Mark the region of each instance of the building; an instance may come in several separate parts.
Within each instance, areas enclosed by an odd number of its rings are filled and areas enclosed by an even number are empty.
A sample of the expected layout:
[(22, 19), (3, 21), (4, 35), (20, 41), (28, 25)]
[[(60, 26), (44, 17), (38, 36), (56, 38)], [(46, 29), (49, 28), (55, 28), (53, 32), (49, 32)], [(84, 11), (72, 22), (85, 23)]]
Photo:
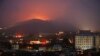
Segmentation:
[(78, 49), (84, 50), (91, 49), (95, 46), (95, 41), (94, 43), (95, 38), (94, 40), (94, 34), (90, 33), (92, 32), (86, 31), (81, 31), (81, 32), (75, 35), (75, 48)]
[(95, 47), (98, 51), (100, 48), (100, 35), (99, 34), (95, 36)]
[(100, 36), (95, 36), (95, 46), (96, 48), (100, 48)]

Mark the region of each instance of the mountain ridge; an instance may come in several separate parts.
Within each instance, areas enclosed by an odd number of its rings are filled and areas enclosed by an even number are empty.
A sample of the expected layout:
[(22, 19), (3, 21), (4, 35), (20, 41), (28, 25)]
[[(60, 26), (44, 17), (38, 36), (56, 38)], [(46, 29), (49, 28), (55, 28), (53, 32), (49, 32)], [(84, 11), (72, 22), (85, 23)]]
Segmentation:
[(38, 19), (34, 19), (30, 20), (18, 23), (18, 24), (8, 29), (7, 31), (10, 32), (16, 33), (16, 32), (29, 33), (42, 33), (40, 32), (45, 33), (54, 33), (60, 31), (65, 31), (69, 30), (68, 27), (70, 26), (65, 27), (67, 26), (65, 24), (63, 27), (59, 25), (55, 24), (50, 21), (46, 21)]

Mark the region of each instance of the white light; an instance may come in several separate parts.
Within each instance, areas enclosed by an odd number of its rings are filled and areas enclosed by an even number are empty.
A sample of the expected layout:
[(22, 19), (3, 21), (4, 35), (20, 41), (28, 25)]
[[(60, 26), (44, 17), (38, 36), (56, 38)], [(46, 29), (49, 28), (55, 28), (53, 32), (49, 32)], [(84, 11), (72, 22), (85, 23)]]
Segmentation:
[(3, 28), (0, 28), (1, 31)]
[(30, 44), (41, 44), (41, 42), (39, 41), (30, 41)]
[(39, 36), (39, 37), (43, 37), (40, 33)]
[(64, 34), (64, 32), (59, 32), (59, 34)]
[(59, 39), (61, 41), (64, 39)]

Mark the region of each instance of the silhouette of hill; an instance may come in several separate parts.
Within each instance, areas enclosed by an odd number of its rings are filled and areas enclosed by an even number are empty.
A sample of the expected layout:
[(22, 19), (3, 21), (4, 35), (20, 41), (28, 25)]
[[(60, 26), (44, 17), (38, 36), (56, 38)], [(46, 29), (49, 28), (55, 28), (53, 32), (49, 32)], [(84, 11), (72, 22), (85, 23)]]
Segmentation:
[(14, 33), (18, 32), (27, 33), (53, 33), (61, 30), (65, 31), (70, 29), (67, 29), (71, 27), (69, 26), (65, 26), (57, 25), (53, 23), (50, 21), (45, 21), (38, 19), (32, 19), (32, 20), (21, 22), (14, 26), (8, 29), (9, 32), (13, 32)]
[(34, 33), (45, 32), (43, 33), (54, 32), (58, 30), (57, 28), (59, 28), (48, 21), (45, 21), (37, 19), (33, 19), (31, 20), (19, 23), (13, 27), (10, 28), (9, 31), (14, 32), (19, 32), (30, 33)]

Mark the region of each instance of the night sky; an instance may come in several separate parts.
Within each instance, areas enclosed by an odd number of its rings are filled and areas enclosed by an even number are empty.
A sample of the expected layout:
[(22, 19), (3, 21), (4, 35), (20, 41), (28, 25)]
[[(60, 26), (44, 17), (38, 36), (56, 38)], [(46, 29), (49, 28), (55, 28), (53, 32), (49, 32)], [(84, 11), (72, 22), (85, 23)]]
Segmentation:
[(100, 0), (0, 0), (0, 27), (4, 27), (8, 26), (7, 27), (15, 24), (22, 21), (30, 20), (36, 18), (36, 19), (47, 20), (54, 21), (56, 23), (60, 23), (62, 24), (67, 22), (68, 23), (73, 24), (82, 29), (86, 29), (86, 30), (90, 29), (96, 31), (94, 30), (99, 30), (100, 26), (99, 27), (100, 21)]

